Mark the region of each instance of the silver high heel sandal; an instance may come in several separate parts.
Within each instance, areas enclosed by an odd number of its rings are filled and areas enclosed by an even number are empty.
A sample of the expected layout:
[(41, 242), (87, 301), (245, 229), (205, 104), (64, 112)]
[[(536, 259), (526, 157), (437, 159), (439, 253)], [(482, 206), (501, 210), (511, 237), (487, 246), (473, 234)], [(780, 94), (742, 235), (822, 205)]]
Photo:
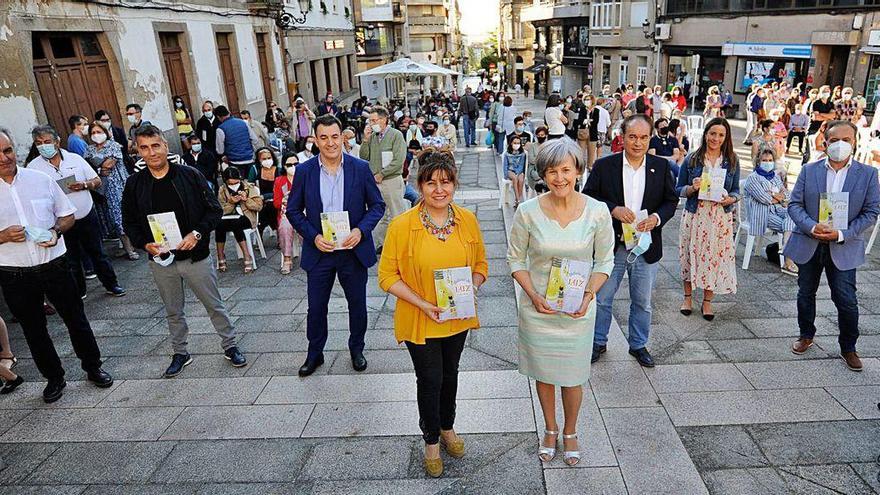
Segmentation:
[[(579, 450), (575, 451), (563, 451), (563, 459), (565, 463), (569, 466), (574, 466), (579, 463), (581, 454)], [(568, 435), (563, 434), (563, 440), (568, 439), (577, 439), (578, 435), (576, 433)]]
[[(555, 458), (556, 450), (555, 446), (557, 441), (554, 441), (554, 447), (544, 447), (543, 444), (543, 438), (538, 451), (538, 455), (542, 462), (549, 462)], [(544, 436), (551, 436), (558, 437), (559, 431), (544, 430)]]

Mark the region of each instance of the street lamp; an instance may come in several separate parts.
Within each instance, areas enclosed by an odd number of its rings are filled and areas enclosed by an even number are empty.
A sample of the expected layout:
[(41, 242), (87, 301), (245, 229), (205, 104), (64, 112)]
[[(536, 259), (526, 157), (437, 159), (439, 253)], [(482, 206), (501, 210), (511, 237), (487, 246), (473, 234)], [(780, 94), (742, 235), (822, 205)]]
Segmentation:
[(283, 29), (294, 29), (295, 25), (300, 24), (304, 24), (306, 21), (307, 14), (311, 9), (311, 0), (298, 0), (299, 8), (302, 16), (296, 16), (287, 11), (282, 7), (279, 11), (275, 20), (277, 26)]
[(650, 39), (655, 37), (655, 32), (651, 28), (651, 24), (647, 19), (643, 21), (642, 26), (642, 30), (644, 35), (646, 39)]

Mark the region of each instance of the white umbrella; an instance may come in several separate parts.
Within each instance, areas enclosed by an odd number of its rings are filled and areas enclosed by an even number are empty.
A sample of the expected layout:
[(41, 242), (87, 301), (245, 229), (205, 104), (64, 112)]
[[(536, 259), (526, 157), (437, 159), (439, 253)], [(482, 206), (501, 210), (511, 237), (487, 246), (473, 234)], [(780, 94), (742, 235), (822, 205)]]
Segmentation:
[(419, 76), (444, 75), (458, 74), (457, 72), (426, 62), (417, 62), (407, 58), (401, 58), (387, 64), (356, 74), (357, 77), (368, 76), (378, 76), (383, 75), (387, 77), (397, 77), (414, 75)]

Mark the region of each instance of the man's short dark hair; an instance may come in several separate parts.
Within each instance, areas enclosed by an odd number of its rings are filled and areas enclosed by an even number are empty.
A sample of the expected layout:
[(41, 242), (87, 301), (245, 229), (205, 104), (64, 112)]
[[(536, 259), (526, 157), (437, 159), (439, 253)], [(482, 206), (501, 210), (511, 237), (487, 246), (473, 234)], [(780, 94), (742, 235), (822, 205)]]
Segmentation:
[(86, 120), (84, 116), (80, 115), (73, 115), (68, 118), (69, 129), (71, 130), (75, 129), (76, 126), (80, 124), (81, 121)]
[(110, 115), (108, 111), (103, 109), (97, 111), (94, 116), (94, 120), (98, 121), (102, 119), (105, 115), (109, 117)]
[(187, 141), (191, 143), (196, 142), (194, 141), (199, 141), (201, 140), (198, 134), (191, 134), (187, 136)]
[(157, 127), (153, 125), (147, 125), (145, 126), (141, 126), (136, 129), (133, 135), (135, 142), (141, 137), (158, 137), (165, 142), (164, 136), (161, 130)]
[(516, 124), (520, 122), (524, 122), (524, 118), (521, 116), (516, 116), (514, 120), (514, 124)]
[(240, 114), (242, 115), (246, 115), (250, 116), (251, 115), (250, 111), (245, 109), (246, 110), (241, 110)]
[(827, 122), (826, 126), (825, 135), (827, 135), (833, 128), (841, 126), (845, 126), (850, 127), (853, 131), (855, 137), (858, 138), (858, 134), (859, 134), (857, 126), (848, 120), (832, 120)]
[(641, 121), (646, 123), (649, 127), (649, 129), (653, 129), (653, 124), (651, 118), (644, 114), (634, 114), (624, 119), (621, 124), (621, 134), (625, 135), (627, 131), (627, 128), (637, 121)]
[(316, 135), (319, 126), (329, 127), (334, 125), (338, 126), (341, 134), (342, 129), (342, 125), (339, 119), (333, 115), (328, 113), (320, 116), (315, 119), (313, 126), (313, 130)]
[(229, 112), (228, 108), (223, 105), (219, 105), (214, 108), (214, 115), (219, 118), (221, 118), (226, 117), (230, 115), (230, 110)]
[(139, 104), (135, 103), (129, 103), (126, 107), (126, 111), (130, 109), (133, 109), (137, 111), (138, 112), (142, 112), (142, 108)]

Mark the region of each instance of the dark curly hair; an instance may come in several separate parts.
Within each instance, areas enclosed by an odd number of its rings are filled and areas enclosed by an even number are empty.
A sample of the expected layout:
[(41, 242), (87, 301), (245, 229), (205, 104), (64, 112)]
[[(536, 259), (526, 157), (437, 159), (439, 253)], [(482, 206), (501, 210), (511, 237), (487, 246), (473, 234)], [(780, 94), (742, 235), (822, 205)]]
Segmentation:
[(456, 187), (458, 186), (457, 168), (452, 153), (448, 151), (438, 150), (436, 148), (428, 147), (419, 155), (419, 169), (417, 177), (417, 185), (420, 190), (422, 185), (431, 180), (435, 172), (442, 172), (447, 178), (453, 182)]

